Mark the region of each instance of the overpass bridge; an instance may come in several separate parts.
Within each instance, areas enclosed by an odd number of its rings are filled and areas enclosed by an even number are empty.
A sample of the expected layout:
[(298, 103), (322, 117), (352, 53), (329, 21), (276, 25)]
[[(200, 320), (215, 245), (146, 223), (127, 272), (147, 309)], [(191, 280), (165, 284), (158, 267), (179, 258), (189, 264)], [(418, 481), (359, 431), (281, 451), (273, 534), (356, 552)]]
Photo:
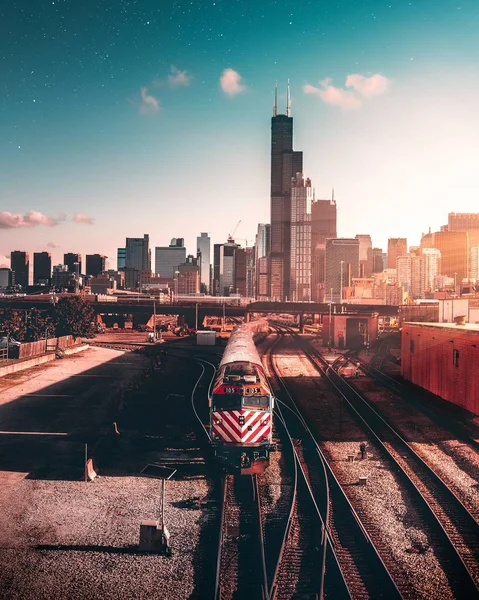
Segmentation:
[[(345, 312), (349, 314), (368, 315), (376, 312), (381, 316), (397, 316), (399, 311), (398, 306), (317, 303), (297, 302), (254, 302), (244, 306), (237, 306), (204, 302), (198, 300), (186, 303), (170, 304), (161, 304), (156, 302), (156, 314), (175, 315), (181, 315), (190, 326), (195, 323), (198, 316), (198, 324), (207, 316), (244, 317), (248, 322), (252, 313), (273, 314), (286, 314), (303, 316), (308, 315), (320, 315)], [(96, 301), (91, 296), (86, 296), (96, 314), (124, 317), (131, 316), (136, 323), (146, 323), (153, 313), (155, 301), (153, 298), (119, 298), (117, 302)], [(27, 310), (33, 308), (45, 310), (52, 306), (50, 295), (27, 297), (6, 297), (0, 298), (0, 309), (7, 308)]]

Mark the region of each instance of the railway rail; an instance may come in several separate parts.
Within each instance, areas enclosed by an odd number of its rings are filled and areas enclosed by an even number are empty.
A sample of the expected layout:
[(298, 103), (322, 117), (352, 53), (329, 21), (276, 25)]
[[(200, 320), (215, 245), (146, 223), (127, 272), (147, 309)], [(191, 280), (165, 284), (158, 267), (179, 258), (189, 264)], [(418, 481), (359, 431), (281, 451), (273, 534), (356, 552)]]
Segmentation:
[(439, 556), (456, 598), (479, 598), (479, 524), (462, 503), (434, 471), (413, 449), (384, 417), (348, 382), (332, 368), (317, 349), (290, 330), (288, 330), (296, 339), (308, 358), (331, 384), (345, 401), (350, 411), (366, 430), (396, 471), (401, 475), (405, 484), (413, 494), (424, 521), (428, 523), (431, 529), (431, 543)]
[[(294, 452), (294, 461), (296, 468), (296, 484), (294, 502), (270, 590), (271, 598), (277, 600), (293, 598), (366, 598), (370, 597), (401, 598), (401, 594), (390, 573), (329, 466), (313, 434), (301, 414), (275, 364), (273, 356), (274, 345), (268, 354), (268, 364), (281, 389), (284, 401), (278, 408), (278, 418), (283, 425)], [(312, 570), (305, 566), (311, 563), (311, 548), (316, 548), (317, 559)], [(294, 581), (295, 591), (290, 590)]]

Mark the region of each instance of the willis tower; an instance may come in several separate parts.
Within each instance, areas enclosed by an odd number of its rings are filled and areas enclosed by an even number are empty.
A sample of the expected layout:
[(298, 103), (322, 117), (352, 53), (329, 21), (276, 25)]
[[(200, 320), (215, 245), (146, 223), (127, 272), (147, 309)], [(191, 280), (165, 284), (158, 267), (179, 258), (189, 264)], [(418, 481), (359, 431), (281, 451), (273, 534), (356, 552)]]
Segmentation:
[(292, 178), (303, 171), (303, 152), (293, 150), (293, 119), (291, 115), (291, 102), (289, 84), (288, 80), (286, 114), (277, 114), (277, 85), (275, 91), (273, 115), (271, 122), (271, 245), (269, 270), (270, 276), (270, 296), (271, 300), (285, 301), (290, 295), (291, 239), (291, 196)]

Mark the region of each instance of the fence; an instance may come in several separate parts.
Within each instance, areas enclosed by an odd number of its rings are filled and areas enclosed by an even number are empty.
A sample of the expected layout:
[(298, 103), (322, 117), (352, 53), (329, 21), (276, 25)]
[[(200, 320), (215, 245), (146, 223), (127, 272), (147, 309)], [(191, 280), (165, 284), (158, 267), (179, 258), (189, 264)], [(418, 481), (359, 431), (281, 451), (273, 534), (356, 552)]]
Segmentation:
[(18, 358), (26, 358), (31, 357), (48, 352), (53, 352), (59, 349), (63, 349), (74, 345), (76, 343), (72, 335), (68, 335), (55, 338), (47, 338), (34, 342), (26, 343), (22, 343), (19, 350), (19, 354)]

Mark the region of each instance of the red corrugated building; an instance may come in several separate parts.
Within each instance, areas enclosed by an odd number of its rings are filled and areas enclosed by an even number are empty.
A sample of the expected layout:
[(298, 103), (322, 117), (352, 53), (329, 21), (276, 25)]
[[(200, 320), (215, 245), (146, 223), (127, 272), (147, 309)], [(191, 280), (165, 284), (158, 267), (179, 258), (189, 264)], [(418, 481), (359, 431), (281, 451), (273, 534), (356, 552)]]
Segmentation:
[(475, 414), (479, 414), (479, 324), (425, 323), (404, 323), (402, 330), (401, 357), (401, 370), (404, 378), (457, 405)]

